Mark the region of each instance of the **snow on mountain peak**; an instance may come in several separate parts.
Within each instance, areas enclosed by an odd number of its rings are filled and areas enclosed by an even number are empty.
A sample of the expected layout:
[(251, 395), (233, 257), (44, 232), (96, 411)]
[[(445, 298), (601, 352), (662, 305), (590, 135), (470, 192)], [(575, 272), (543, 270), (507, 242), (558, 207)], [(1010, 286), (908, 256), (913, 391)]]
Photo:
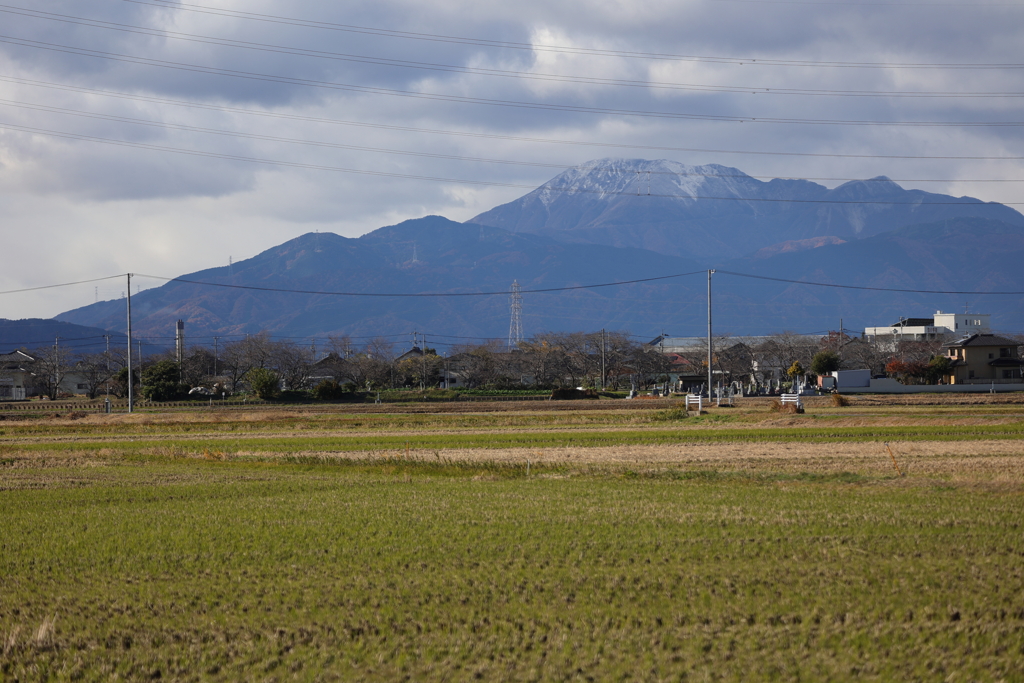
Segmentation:
[(546, 207), (566, 195), (585, 193), (599, 200), (609, 200), (619, 196), (632, 194), (676, 197), (694, 200), (703, 194), (744, 196), (738, 189), (739, 185), (753, 179), (737, 169), (714, 164), (695, 166), (664, 159), (657, 160), (606, 158), (586, 162), (560, 174), (536, 190), (536, 196)]

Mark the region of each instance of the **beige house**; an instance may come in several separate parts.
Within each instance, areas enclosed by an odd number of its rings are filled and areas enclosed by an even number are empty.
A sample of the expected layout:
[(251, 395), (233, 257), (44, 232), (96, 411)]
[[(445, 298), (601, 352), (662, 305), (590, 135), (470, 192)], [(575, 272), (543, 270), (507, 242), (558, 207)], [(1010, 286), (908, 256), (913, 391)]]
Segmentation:
[(943, 345), (943, 354), (951, 360), (950, 372), (945, 377), (946, 383), (953, 384), (1015, 383), (1021, 381), (1021, 368), (1024, 363), (1020, 358), (1017, 340), (991, 334), (973, 334), (954, 342)]

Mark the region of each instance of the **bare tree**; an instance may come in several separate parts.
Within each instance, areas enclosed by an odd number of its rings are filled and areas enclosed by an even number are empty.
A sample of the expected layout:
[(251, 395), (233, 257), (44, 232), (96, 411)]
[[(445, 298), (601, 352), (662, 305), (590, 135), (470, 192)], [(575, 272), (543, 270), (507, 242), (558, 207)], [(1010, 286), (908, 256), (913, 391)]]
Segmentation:
[(110, 381), (114, 375), (121, 368), (118, 364), (113, 362), (110, 354), (105, 353), (91, 354), (82, 356), (75, 367), (75, 373), (86, 386), (87, 398), (94, 399), (107, 388)]
[(214, 362), (215, 358), (213, 353), (209, 348), (197, 347), (190, 347), (179, 368), (181, 383), (193, 387), (211, 383), (213, 376)]
[(362, 354), (356, 357), (356, 361), (359, 365), (359, 373), (362, 378), (362, 383), (368, 388), (381, 388), (394, 386), (395, 370), (394, 364), (396, 356), (393, 343), (382, 337), (378, 337), (371, 340), (366, 346)]
[(60, 386), (73, 366), (76, 360), (68, 347), (63, 347), (57, 344), (53, 346), (43, 347), (30, 354), (37, 359), (33, 365), (33, 372), (32, 385), (37, 391), (53, 400), (57, 398), (61, 390)]
[(636, 345), (633, 350), (628, 361), (634, 371), (635, 377), (640, 389), (647, 389), (652, 382), (656, 381), (659, 375), (669, 372), (671, 368), (671, 362), (669, 358), (652, 347), (645, 345)]
[(534, 385), (548, 387), (562, 384), (563, 375), (562, 371), (563, 363), (561, 359), (562, 351), (561, 347), (551, 343), (543, 336), (536, 336), (529, 341), (522, 342), (519, 346), (519, 352), (521, 356), (521, 366), (525, 373), (533, 377)]
[(494, 384), (500, 375), (500, 368), (501, 356), (506, 355), (501, 343), (495, 339), (486, 343), (477, 345), (464, 345), (456, 346), (453, 350), (452, 362), (468, 388), (474, 388), (487, 384)]
[(228, 380), (231, 391), (235, 391), (244, 376), (253, 368), (267, 368), (270, 363), (270, 359), (273, 349), (273, 343), (270, 339), (268, 333), (264, 331), (241, 340), (226, 344), (220, 358), (220, 368)]
[(289, 341), (275, 342), (271, 348), (269, 364), (277, 373), (287, 390), (297, 390), (308, 389), (313, 363), (312, 350)]

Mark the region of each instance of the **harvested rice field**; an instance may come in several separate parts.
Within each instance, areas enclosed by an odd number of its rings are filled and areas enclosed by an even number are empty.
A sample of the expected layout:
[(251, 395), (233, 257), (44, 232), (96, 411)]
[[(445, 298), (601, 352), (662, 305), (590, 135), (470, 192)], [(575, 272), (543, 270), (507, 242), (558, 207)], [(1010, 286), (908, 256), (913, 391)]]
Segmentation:
[(814, 400), (803, 415), (774, 412), (765, 400), (690, 416), (669, 402), (602, 402), (442, 405), (269, 408), (88, 415), (71, 410), (0, 417), (0, 680), (351, 681), (589, 681), (888, 680), (1023, 681), (1024, 670), (1024, 397), (982, 395), (960, 403), (855, 397), (845, 408)]

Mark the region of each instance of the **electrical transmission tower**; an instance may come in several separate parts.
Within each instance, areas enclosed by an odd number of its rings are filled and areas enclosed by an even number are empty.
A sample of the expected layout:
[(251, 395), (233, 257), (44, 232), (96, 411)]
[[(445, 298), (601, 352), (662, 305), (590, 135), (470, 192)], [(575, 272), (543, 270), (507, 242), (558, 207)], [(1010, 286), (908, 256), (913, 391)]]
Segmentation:
[(522, 317), (522, 300), (521, 289), (517, 281), (514, 281), (511, 287), (510, 294), (510, 324), (508, 342), (509, 349), (517, 349), (523, 340)]

